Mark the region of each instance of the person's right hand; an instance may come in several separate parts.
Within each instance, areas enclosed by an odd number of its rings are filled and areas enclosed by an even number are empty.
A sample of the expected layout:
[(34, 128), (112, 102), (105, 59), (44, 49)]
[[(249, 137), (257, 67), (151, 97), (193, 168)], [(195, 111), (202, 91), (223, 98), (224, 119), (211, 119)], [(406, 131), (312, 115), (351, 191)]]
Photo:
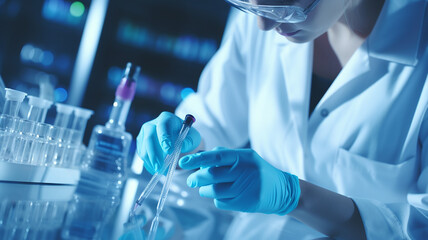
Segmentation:
[[(162, 167), (166, 155), (172, 153), (175, 141), (178, 137), (179, 132), (182, 126), (183, 120), (171, 113), (167, 112), (162, 112), (157, 118), (151, 121), (144, 123), (137, 138), (137, 154), (144, 162), (144, 168), (152, 174), (159, 171)], [(188, 134), (183, 142), (182, 149), (183, 153), (192, 151), (198, 147), (201, 141), (201, 137), (198, 131), (192, 127), (189, 131)]]

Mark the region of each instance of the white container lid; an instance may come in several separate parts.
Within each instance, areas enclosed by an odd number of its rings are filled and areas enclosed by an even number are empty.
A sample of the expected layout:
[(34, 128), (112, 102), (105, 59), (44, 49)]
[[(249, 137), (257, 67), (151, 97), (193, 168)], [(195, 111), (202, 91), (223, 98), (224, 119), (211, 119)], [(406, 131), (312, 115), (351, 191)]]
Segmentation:
[(29, 105), (41, 108), (45, 108), (46, 103), (44, 102), (47, 101), (39, 97), (31, 96), (30, 95), (26, 97), (29, 99)]
[(74, 107), (74, 112), (75, 116), (81, 118), (88, 119), (93, 115), (94, 111), (92, 110), (82, 108), (78, 107)]
[(57, 112), (60, 113), (67, 114), (67, 115), (71, 114), (74, 108), (74, 107), (69, 105), (58, 103), (54, 104), (56, 105)]
[(44, 106), (41, 108), (48, 109), (52, 106), (53, 102), (45, 99), (43, 99), (44, 101)]
[(5, 96), (7, 100), (22, 102), (25, 97), (27, 94), (27, 93), (20, 91), (8, 88), (5, 88), (6, 92), (6, 94)]

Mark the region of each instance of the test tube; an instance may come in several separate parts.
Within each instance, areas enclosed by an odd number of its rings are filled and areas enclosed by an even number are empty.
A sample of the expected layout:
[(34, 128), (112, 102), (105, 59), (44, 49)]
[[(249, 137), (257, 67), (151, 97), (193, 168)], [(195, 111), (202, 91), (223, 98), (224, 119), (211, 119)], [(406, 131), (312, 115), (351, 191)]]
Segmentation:
[(44, 99), (44, 105), (42, 111), (38, 120), (38, 122), (44, 123), (47, 115), (48, 110), (50, 109), (53, 103), (54, 102)]
[(46, 166), (57, 165), (59, 164), (58, 157), (58, 146), (60, 143), (60, 137), (64, 134), (62, 133), (64, 129), (65, 128), (54, 126), (53, 125), (48, 135), (48, 139), (45, 156), (44, 163)]
[(91, 110), (78, 107), (73, 107), (74, 118), (71, 123), (71, 129), (66, 129), (64, 133), (62, 144), (60, 144), (60, 148), (58, 150), (62, 155), (62, 159), (61, 164), (65, 167), (77, 167), (80, 163), (80, 159), (82, 156), (82, 152), (81, 154), (82, 149), (81, 145), (86, 127), (87, 122), (93, 113), (93, 111)]
[(9, 148), (8, 146), (13, 139), (13, 136), (16, 123), (16, 118), (9, 115), (2, 115), (4, 114), (0, 115), (0, 160), (3, 161), (8, 161), (9, 159), (9, 155), (7, 152)]
[(73, 137), (78, 133), (74, 130), (68, 128), (64, 128), (63, 131), (62, 138), (61, 138), (57, 147), (57, 153), (56, 158), (54, 164), (57, 165), (64, 167), (70, 167), (72, 159), (70, 159), (70, 153), (74, 145), (71, 144)]
[(83, 138), (84, 133), (86, 128), (87, 122), (94, 112), (91, 110), (78, 107), (74, 107), (74, 118), (71, 127), (72, 129), (78, 131), (76, 132), (80, 132), (80, 135), (77, 136), (80, 138), (74, 139), (73, 138), (73, 142), (80, 144)]
[(73, 111), (74, 107), (64, 104), (56, 103), (57, 114), (54, 122), (54, 126), (62, 127), (66, 128), (68, 127), (70, 118)]
[(0, 113), (4, 112), (3, 111), (3, 109), (5, 101), (5, 87), (4, 82), (0, 74)]
[(64, 159), (63, 158), (65, 151), (66, 147), (66, 143), (70, 136), (70, 132), (68, 128), (70, 123), (70, 121), (74, 107), (69, 105), (64, 104), (56, 103), (57, 114), (54, 123), (54, 129), (52, 132), (52, 140), (56, 141), (55, 146), (50, 150), (50, 154), (52, 158), (53, 165), (58, 166), (62, 165)]
[(30, 156), (31, 145), (33, 144), (34, 136), (34, 131), (36, 122), (25, 119), (19, 119), (18, 122), (17, 129), (14, 140), (12, 146), (11, 153), (14, 162), (21, 163), (30, 163), (29, 155)]
[(22, 119), (17, 118), (19, 110), (24, 99), (27, 94), (24, 92), (8, 88), (6, 88), (6, 101), (4, 105), (4, 114), (8, 115), (13, 117), (15, 122), (13, 125), (14, 126), (11, 130), (12, 134), (8, 135), (6, 141), (4, 142), (2, 154), (7, 161), (16, 161), (16, 159), (22, 146), (20, 145), (25, 141), (22, 133), (27, 133), (29, 125), (20, 122)]
[(87, 149), (85, 145), (83, 144), (79, 144), (79, 146), (78, 146), (72, 150), (72, 162), (71, 167), (79, 169), (80, 168), (82, 164), (82, 160), (86, 153), (86, 149)]
[(46, 162), (46, 157), (49, 144), (49, 137), (53, 128), (53, 126), (49, 124), (43, 123), (38, 123), (36, 126), (35, 134), (36, 133), (35, 137), (34, 142), (30, 151), (30, 154), (31, 164), (38, 165), (44, 165)]
[(4, 104), (3, 112), (2, 116), (5, 116), (2, 121), (8, 125), (5, 130), (6, 130), (5, 134), (2, 137), (2, 143), (0, 151), (0, 155), (2, 156), (4, 160), (9, 161), (13, 160), (14, 146), (16, 131), (17, 124), (18, 120), (17, 116), (22, 102), (27, 94), (24, 92), (8, 88), (5, 88), (6, 93), (5, 96), (6, 100)]
[(29, 110), (27, 115), (27, 119), (30, 120), (38, 122), (44, 122), (48, 110), (52, 104), (52, 102), (39, 97), (32, 96), (28, 96), (30, 109)]
[(6, 92), (6, 96), (5, 94), (6, 99), (3, 110), (3, 114), (6, 114), (15, 117), (18, 115), (18, 112), (22, 102), (27, 94), (24, 92), (8, 88), (5, 88)]
[(31, 151), (36, 137), (35, 133), (37, 121), (40, 121), (46, 117), (44, 116), (47, 112), (47, 108), (49, 108), (53, 104), (49, 101), (38, 97), (32, 96), (27, 96), (28, 100), (28, 103), (30, 107), (26, 117), (26, 119), (21, 119), (19, 120), (17, 137), (15, 138), (14, 145), (14, 149), (18, 150), (14, 154), (14, 162), (23, 163), (31, 163)]

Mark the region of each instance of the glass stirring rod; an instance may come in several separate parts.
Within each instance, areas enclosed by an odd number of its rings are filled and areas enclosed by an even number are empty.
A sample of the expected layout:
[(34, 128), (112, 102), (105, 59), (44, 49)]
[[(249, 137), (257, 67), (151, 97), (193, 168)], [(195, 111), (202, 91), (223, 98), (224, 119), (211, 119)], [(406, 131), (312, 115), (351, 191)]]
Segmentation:
[[(159, 172), (155, 173), (137, 200), (133, 210), (131, 216), (135, 214), (135, 212), (139, 206), (141, 206), (144, 201), (150, 194), (160, 179), (167, 170), (170, 165), (175, 161), (178, 162), (178, 159), (181, 152), (182, 144), (190, 129), (192, 124), (195, 122), (195, 118), (191, 115), (187, 114), (183, 123), (177, 139), (174, 145), (173, 153), (167, 155), (164, 161), (164, 165)], [(175, 163), (174, 169), (175, 168), (177, 163)], [(167, 173), (170, 174), (170, 171)]]

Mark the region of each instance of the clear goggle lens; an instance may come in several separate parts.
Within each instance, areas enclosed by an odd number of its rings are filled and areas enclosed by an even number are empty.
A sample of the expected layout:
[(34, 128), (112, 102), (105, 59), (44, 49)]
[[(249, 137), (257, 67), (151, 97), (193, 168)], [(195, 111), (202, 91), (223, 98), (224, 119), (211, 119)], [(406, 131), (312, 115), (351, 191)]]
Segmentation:
[[(297, 23), (305, 21), (307, 17), (307, 14), (313, 7), (309, 9), (304, 9), (303, 7), (292, 5), (259, 5), (251, 3), (249, 0), (224, 0), (234, 7), (240, 10), (248, 13), (252, 13), (262, 17), (267, 18), (274, 21), (282, 23)], [(319, 1), (315, 1), (315, 5), (316, 3)]]

